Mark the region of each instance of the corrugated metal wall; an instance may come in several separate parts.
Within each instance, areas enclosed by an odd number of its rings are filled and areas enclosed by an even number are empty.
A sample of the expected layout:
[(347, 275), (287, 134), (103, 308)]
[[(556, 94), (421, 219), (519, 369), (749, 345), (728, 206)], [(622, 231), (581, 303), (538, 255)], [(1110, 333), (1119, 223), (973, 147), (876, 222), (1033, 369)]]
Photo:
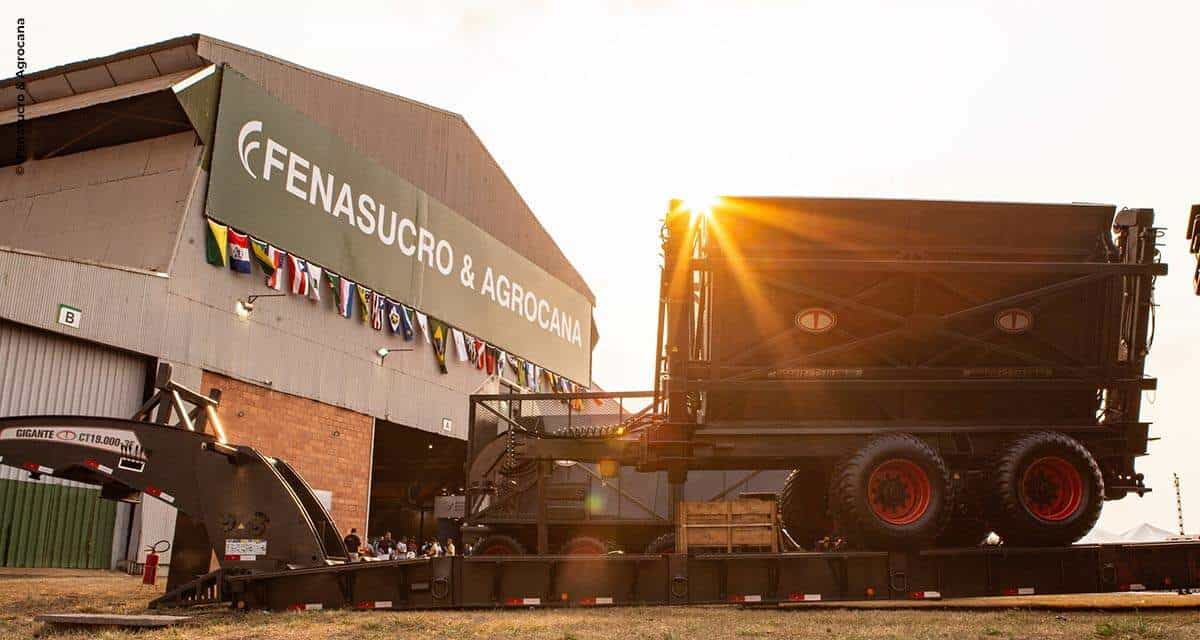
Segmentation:
[[(76, 414), (127, 417), (135, 412), (142, 402), (148, 369), (147, 358), (0, 320), (0, 416), (47, 414)], [(109, 568), (115, 550), (114, 537), (116, 518), (119, 504), (99, 499), (99, 491), (93, 486), (52, 478), (29, 482), (27, 472), (0, 464), (0, 566), (48, 566)]]

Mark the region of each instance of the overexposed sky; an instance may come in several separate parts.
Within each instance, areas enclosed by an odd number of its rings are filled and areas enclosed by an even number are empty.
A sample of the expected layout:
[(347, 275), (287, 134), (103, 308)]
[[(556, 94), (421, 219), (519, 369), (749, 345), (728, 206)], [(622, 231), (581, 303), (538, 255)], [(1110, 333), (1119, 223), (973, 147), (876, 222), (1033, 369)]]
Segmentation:
[(1173, 273), (1159, 282), (1158, 333), (1149, 371), (1161, 381), (1145, 414), (1154, 420), (1152, 454), (1138, 463), (1155, 493), (1107, 504), (1100, 526), (1117, 532), (1145, 521), (1173, 530), (1176, 510), (1169, 474), (1182, 475), (1190, 531), (1200, 531), (1200, 434), (1194, 426), (1200, 303), (1190, 292), (1193, 263), (1182, 237), (1188, 208), (1200, 193), (1200, 2), (915, 2), (902, 9), (894, 2), (582, 2), (231, 2), (177, 3), (71, 2), (7, 3), (0, 13), (11, 26), (19, 14), (27, 20), (27, 57), (34, 70), (104, 54), (198, 31), (464, 115), (597, 295), (600, 338), (593, 367), (596, 380), (609, 389), (647, 388), (651, 381), (659, 267), (658, 225), (670, 197), (695, 193), (900, 197), (1064, 202), (1085, 201), (1154, 208), (1169, 231), (1164, 255)]

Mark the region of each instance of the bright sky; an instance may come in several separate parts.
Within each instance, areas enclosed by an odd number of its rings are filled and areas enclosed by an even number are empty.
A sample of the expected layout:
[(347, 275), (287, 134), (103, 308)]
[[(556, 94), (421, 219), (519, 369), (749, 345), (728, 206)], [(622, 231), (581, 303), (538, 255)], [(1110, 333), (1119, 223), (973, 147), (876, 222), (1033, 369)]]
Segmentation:
[(595, 353), (594, 377), (609, 389), (645, 388), (650, 384), (659, 270), (658, 224), (669, 198), (692, 193), (865, 196), (1066, 202), (1085, 201), (1154, 208), (1169, 232), (1165, 256), (1173, 274), (1159, 282), (1158, 333), (1149, 371), (1161, 381), (1147, 414), (1161, 440), (1139, 464), (1155, 493), (1107, 504), (1099, 526), (1118, 532), (1145, 521), (1173, 530), (1176, 512), (1170, 472), (1182, 475), (1190, 531), (1200, 531), (1200, 436), (1193, 424), (1200, 303), (1190, 292), (1193, 264), (1182, 236), (1189, 204), (1200, 201), (1200, 2), (915, 2), (900, 10), (891, 2), (496, 2), (239, 2), (202, 3), (40, 2), (5, 3), (9, 26), (19, 14), (27, 20), (27, 57), (35, 70), (195, 32), (226, 39), (288, 60), (464, 114), (552, 235), (595, 290), (601, 341)]

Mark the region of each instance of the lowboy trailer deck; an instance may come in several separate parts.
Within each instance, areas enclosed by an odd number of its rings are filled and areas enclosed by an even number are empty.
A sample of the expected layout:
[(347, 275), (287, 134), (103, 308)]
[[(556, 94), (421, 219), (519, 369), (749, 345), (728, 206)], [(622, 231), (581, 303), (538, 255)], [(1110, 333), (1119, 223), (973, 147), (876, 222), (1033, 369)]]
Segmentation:
[[(169, 381), (169, 368), (160, 369), (158, 394), (132, 420), (78, 416), (31, 416), (0, 419), (0, 463), (24, 469), (33, 477), (52, 476), (100, 485), (105, 498), (126, 500), (140, 493), (179, 508), (172, 566), (166, 593), (150, 604), (155, 608), (223, 604), (239, 609), (304, 610), (334, 608), (387, 609), (629, 605), (762, 604), (1161, 590), (1200, 589), (1200, 541), (1035, 548), (985, 547), (907, 551), (764, 553), (464, 556), (409, 560), (348, 562), (337, 536), (337, 527), (303, 479), (285, 461), (260, 455), (254, 448), (222, 442), (213, 400)], [(597, 457), (635, 445), (602, 439), (565, 441), (551, 446), (591, 447)], [(188, 412), (184, 399), (197, 405)]]

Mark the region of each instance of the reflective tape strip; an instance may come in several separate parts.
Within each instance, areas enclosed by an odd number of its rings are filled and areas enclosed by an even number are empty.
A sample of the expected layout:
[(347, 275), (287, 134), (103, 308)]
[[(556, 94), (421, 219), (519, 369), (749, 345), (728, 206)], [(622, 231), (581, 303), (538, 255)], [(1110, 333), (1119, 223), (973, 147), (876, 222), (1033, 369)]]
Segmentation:
[(295, 604), (289, 607), (289, 610), (298, 611), (304, 611), (323, 610), (323, 604), (319, 603), (304, 603), (302, 604)]
[(789, 594), (789, 601), (796, 602), (815, 602), (823, 600), (821, 594), (795, 593)]
[(364, 601), (356, 604), (356, 608), (365, 610), (384, 609), (390, 609), (393, 605), (392, 601)]
[(910, 593), (912, 599), (941, 599), (941, 595), (939, 591), (918, 591)]
[(1133, 583), (1128, 585), (1126, 590), (1133, 591), (1142, 591), (1146, 590), (1145, 585), (1140, 583)]
[(748, 595), (734, 595), (729, 598), (733, 602), (753, 603), (762, 601), (762, 595), (750, 594)]
[(581, 605), (585, 606), (606, 605), (612, 605), (614, 601), (612, 597), (586, 597), (588, 598), (583, 598), (579, 601)]
[(1003, 590), (1004, 595), (1034, 595), (1036, 590), (1032, 587), (1020, 587), (1018, 588), (1011, 588)]
[(174, 503), (175, 499), (172, 495), (151, 485), (149, 485), (144, 488), (145, 493), (163, 500), (169, 503)]
[(32, 473), (38, 473), (46, 475), (50, 475), (54, 473), (54, 469), (30, 462), (28, 462), (22, 465), (22, 468)]
[(524, 598), (510, 598), (505, 601), (505, 604), (511, 606), (541, 606), (541, 599), (536, 597), (530, 598), (529, 596)]
[(84, 465), (94, 470), (97, 470), (110, 475), (113, 473), (113, 469), (101, 464), (96, 461), (91, 459), (84, 460)]
[(257, 559), (257, 555), (233, 554), (226, 554), (223, 558), (227, 561), (232, 561), (251, 562)]

